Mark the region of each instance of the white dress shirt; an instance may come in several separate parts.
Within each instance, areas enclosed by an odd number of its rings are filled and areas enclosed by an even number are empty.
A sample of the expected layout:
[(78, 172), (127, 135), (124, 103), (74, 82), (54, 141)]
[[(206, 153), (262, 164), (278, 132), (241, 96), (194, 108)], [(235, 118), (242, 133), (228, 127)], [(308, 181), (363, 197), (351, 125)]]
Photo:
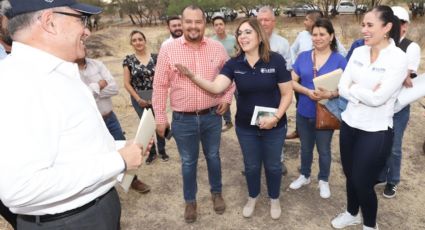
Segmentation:
[[(416, 73), (418, 69), (420, 63), (421, 57), (421, 49), (419, 45), (417, 43), (413, 42), (411, 43), (410, 43), (406, 50), (407, 57), (408, 59), (408, 70), (410, 70), (414, 73)], [(400, 43), (404, 38), (404, 37), (400, 39)]]
[(395, 46), (394, 42), (391, 40), (390, 45), (380, 51), (379, 56), (372, 64), (370, 60), (371, 47), (365, 45), (355, 49), (352, 56), (349, 61), (339, 83), (339, 94), (349, 101), (346, 109), (342, 114), (342, 120), (352, 127), (371, 132), (386, 130), (393, 125), (394, 104), (403, 82), (407, 74), (407, 56), (402, 50)]
[(79, 207), (104, 194), (116, 184), (116, 177), (124, 170), (124, 163), (120, 155), (116, 150), (113, 138), (109, 133), (97, 108), (94, 98), (85, 84), (81, 81), (77, 65), (63, 60), (43, 51), (14, 41), (12, 53), (7, 58), (0, 62), (0, 103), (3, 109), (0, 120), (1, 133), (0, 170), (0, 198), (14, 213), (32, 215), (39, 215), (59, 213)]
[(278, 53), (283, 56), (286, 62), (286, 66), (288, 71), (292, 70), (292, 63), (290, 49), (289, 43), (286, 39), (281, 36), (280, 36), (273, 32), (269, 39), (270, 47), (271, 50)]
[[(301, 52), (307, 51), (313, 49), (312, 37), (310, 33), (311, 32), (309, 32), (305, 30), (299, 33), (298, 33), (297, 37), (293, 43), (290, 48), (292, 60), (294, 62), (291, 64), (294, 64), (296, 59)], [(344, 58), (347, 54), (347, 52), (343, 45), (340, 43), (338, 39), (337, 40), (337, 50)]]
[[(95, 99), (97, 106), (99, 110), (102, 115), (106, 115), (112, 111), (113, 107), (111, 97), (116, 95), (119, 93), (119, 89), (113, 77), (109, 71), (104, 64), (100, 61), (88, 58), (86, 58), (86, 65), (84, 69), (80, 69), (80, 73), (82, 81), (88, 86), (92, 93)], [(107, 83), (107, 86), (100, 90), (99, 81), (104, 79)]]

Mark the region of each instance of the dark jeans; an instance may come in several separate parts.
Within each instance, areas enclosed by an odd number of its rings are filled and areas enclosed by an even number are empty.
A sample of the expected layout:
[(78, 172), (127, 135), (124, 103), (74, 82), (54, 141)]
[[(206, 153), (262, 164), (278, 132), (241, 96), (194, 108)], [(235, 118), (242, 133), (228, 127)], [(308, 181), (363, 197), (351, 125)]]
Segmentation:
[(386, 160), (391, 152), (392, 141), (393, 137), (393, 130), (389, 127), (387, 131), (369, 132), (350, 127), (345, 122), (341, 122), (340, 143), (341, 161), (344, 173), (346, 177), (347, 207), (347, 211), (353, 215), (357, 215), (360, 207), (362, 213), (364, 225), (368, 227), (375, 227), (378, 205), (376, 193), (374, 187), (378, 180), (378, 176), (385, 166)]
[(124, 137), (123, 132), (118, 119), (113, 111), (111, 111), (111, 113), (105, 117), (103, 117), (105, 123), (111, 135), (113, 136), (114, 140), (125, 140), (125, 135)]
[(0, 200), (0, 215), (4, 217), (9, 223), (15, 230), (17, 227), (17, 215), (11, 212), (8, 207), (6, 207)]
[(212, 109), (208, 114), (200, 115), (188, 115), (177, 112), (173, 112), (172, 128), (175, 141), (181, 158), (183, 181), (183, 188), (184, 198), (187, 203), (191, 203), (196, 201), (197, 185), (197, 166), (199, 154), (199, 143), (201, 143), (203, 152), (207, 163), (208, 177), (210, 185), (210, 191), (214, 193), (221, 193), (222, 191), (221, 163), (219, 151), (220, 145), (222, 123), (221, 120), (221, 116), (215, 113), (215, 109)]
[(281, 155), (287, 127), (286, 124), (279, 128), (274, 128), (270, 130), (263, 130), (253, 129), (236, 126), (236, 132), (242, 151), (244, 161), (245, 173), (248, 189), (249, 196), (253, 198), (257, 197), (259, 195), (261, 186), (261, 171), (262, 165), (264, 165), (268, 194), (270, 198), (275, 199), (279, 198), (282, 173)]
[(67, 230), (120, 230), (120, 223), (121, 207), (118, 195), (114, 187), (113, 189), (109, 192), (101, 199), (92, 206), (81, 212), (71, 216), (48, 222), (44, 222), (38, 223), (25, 220), (20, 216), (18, 214), (18, 230), (56, 230), (60, 229)]
[[(153, 145), (151, 149), (151, 153), (156, 153), (156, 146), (158, 149), (158, 153), (160, 153), (160, 154), (165, 152), (165, 138), (163, 138), (156, 134), (157, 144), (157, 146)], [(132, 96), (131, 99), (131, 100), (133, 107), (138, 115), (139, 119), (141, 118), (143, 114), (144, 108), (140, 107), (140, 106), (137, 102)]]
[(308, 118), (301, 115), (297, 113), (296, 118), (297, 130), (300, 137), (301, 147), (301, 174), (308, 178), (310, 177), (311, 171), (311, 167), (313, 159), (313, 151), (315, 144), (319, 155), (319, 168), (318, 179), (327, 182), (329, 178), (331, 163), (331, 145), (333, 130), (319, 130), (315, 128), (316, 120), (315, 118)]

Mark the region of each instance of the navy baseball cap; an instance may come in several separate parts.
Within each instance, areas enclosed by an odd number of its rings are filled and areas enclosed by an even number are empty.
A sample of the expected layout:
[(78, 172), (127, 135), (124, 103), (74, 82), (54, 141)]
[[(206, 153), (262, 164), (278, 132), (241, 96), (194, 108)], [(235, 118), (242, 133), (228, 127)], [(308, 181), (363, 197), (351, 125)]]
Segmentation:
[(86, 4), (79, 3), (74, 0), (9, 0), (11, 5), (11, 9), (8, 13), (8, 17), (11, 18), (18, 15), (25, 13), (33, 12), (41, 10), (50, 8), (66, 6), (84, 14), (92, 15), (94, 14), (98, 14), (102, 12), (102, 8)]

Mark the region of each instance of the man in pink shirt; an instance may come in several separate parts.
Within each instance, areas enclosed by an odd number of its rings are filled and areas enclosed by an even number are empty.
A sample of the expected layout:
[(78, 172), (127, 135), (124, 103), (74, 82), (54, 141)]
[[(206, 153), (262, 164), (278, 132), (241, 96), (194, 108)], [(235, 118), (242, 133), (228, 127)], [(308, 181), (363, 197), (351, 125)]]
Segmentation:
[(224, 95), (213, 95), (199, 88), (186, 77), (181, 75), (176, 69), (175, 64), (183, 64), (198, 76), (211, 80), (215, 78), (228, 58), (227, 52), (220, 43), (204, 36), (206, 22), (203, 10), (196, 6), (191, 5), (184, 8), (182, 12), (182, 18), (183, 36), (163, 46), (159, 53), (153, 87), (153, 107), (156, 112), (157, 131), (160, 136), (164, 136), (165, 131), (169, 126), (166, 111), (166, 104), (169, 90), (170, 96), (170, 104), (173, 111), (172, 120), (172, 128), (182, 162), (183, 188), (184, 197), (186, 204), (184, 216), (186, 222), (190, 223), (196, 221), (197, 214), (196, 209), (196, 195), (197, 189), (196, 174), (199, 151), (199, 142), (201, 142), (204, 154), (206, 159), (214, 209), (217, 214), (222, 214), (225, 210), (225, 204), (221, 194), (222, 190), (221, 175), (221, 165), (219, 153), (221, 130), (221, 115), (229, 108), (234, 90), (234, 86), (229, 88)]

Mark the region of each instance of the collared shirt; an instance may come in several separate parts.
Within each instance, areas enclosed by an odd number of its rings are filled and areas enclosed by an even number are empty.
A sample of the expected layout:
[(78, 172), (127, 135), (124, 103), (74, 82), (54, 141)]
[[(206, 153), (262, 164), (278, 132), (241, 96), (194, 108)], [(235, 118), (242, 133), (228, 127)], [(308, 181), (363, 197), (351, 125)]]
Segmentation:
[[(284, 64), (285, 60), (282, 56), (274, 52), (271, 52), (270, 57), (270, 61), (266, 63), (260, 59), (255, 64), (253, 69), (246, 60), (244, 53), (238, 56), (229, 60), (222, 69), (220, 73), (235, 82), (238, 92), (236, 120), (236, 125), (242, 127), (254, 129), (259, 129), (258, 126), (254, 126), (250, 125), (255, 106), (262, 106), (274, 108), (278, 108), (281, 100), (281, 94), (278, 84), (287, 82), (291, 80), (290, 72), (286, 69)], [(278, 127), (284, 126), (286, 123), (286, 114), (284, 114), (278, 123)]]
[[(293, 61), (292, 65), (293, 64), (300, 53), (306, 51), (313, 49), (312, 36), (309, 31), (303, 30), (305, 31), (299, 32), (297, 37), (293, 44), (292, 44), (290, 48), (291, 52), (291, 57)], [(343, 45), (340, 43), (338, 39), (336, 40), (337, 44), (337, 52), (344, 57), (347, 55), (347, 52)]]
[(234, 90), (234, 84), (222, 94), (218, 95), (212, 94), (198, 87), (188, 78), (180, 74), (174, 65), (178, 63), (184, 65), (197, 76), (213, 81), (218, 74), (224, 64), (228, 59), (227, 53), (223, 46), (218, 42), (206, 37), (201, 41), (200, 47), (196, 48), (192, 47), (183, 36), (161, 48), (159, 54), (154, 78), (153, 93), (153, 107), (157, 124), (163, 124), (167, 121), (166, 112), (166, 106), (168, 91), (170, 89), (170, 105), (173, 111), (186, 112), (192, 112), (212, 107), (225, 102), (230, 105)]
[(280, 36), (273, 32), (269, 39), (270, 47), (271, 50), (280, 54), (284, 58), (286, 62), (286, 67), (288, 71), (292, 70), (292, 63), (290, 49), (289, 43), (286, 39), (281, 36)]
[(79, 207), (104, 194), (116, 184), (116, 177), (124, 168), (123, 160), (115, 148), (115, 142), (107, 129), (93, 97), (85, 84), (81, 81), (77, 65), (63, 60), (43, 51), (14, 41), (12, 53), (4, 60), (0, 62), (0, 104), (8, 110), (2, 111), (0, 122), (0, 140), (2, 141), (0, 155), (0, 200), (16, 214), (39, 215), (59, 213)]
[(163, 43), (162, 43), (160, 48), (161, 48), (165, 45), (173, 41), (174, 39), (171, 34), (170, 37), (163, 41)]
[(1, 43), (0, 45), (0, 60), (6, 57), (7, 55), (7, 53), (6, 53), (5, 49)]
[(395, 46), (394, 42), (391, 40), (390, 45), (380, 51), (378, 58), (372, 64), (370, 61), (371, 46), (362, 46), (355, 49), (340, 80), (339, 87), (339, 94), (349, 101), (346, 109), (342, 114), (342, 120), (352, 127), (371, 132), (382, 131), (393, 127), (394, 104), (403, 82), (407, 74), (407, 56), (402, 50)]
[[(84, 69), (80, 69), (80, 73), (82, 81), (88, 86), (94, 97), (98, 108), (101, 114), (105, 115), (112, 111), (113, 107), (111, 97), (117, 95), (119, 91), (117, 84), (113, 77), (109, 71), (103, 63), (97, 60), (86, 58), (86, 66)], [(107, 86), (100, 90), (99, 81), (104, 79), (107, 83)]]
[(356, 48), (364, 45), (364, 40), (362, 37), (361, 39), (355, 40), (352, 44), (349, 51), (348, 52), (347, 57), (346, 55), (346, 60), (349, 61), (349, 59), (350, 59), (353, 52)]
[(227, 52), (227, 53), (230, 57), (234, 56), (236, 49), (236, 39), (234, 36), (226, 34), (226, 38), (222, 39), (221, 39), (216, 35), (215, 35), (212, 37), (211, 38), (215, 40), (220, 42), (225, 48)]

